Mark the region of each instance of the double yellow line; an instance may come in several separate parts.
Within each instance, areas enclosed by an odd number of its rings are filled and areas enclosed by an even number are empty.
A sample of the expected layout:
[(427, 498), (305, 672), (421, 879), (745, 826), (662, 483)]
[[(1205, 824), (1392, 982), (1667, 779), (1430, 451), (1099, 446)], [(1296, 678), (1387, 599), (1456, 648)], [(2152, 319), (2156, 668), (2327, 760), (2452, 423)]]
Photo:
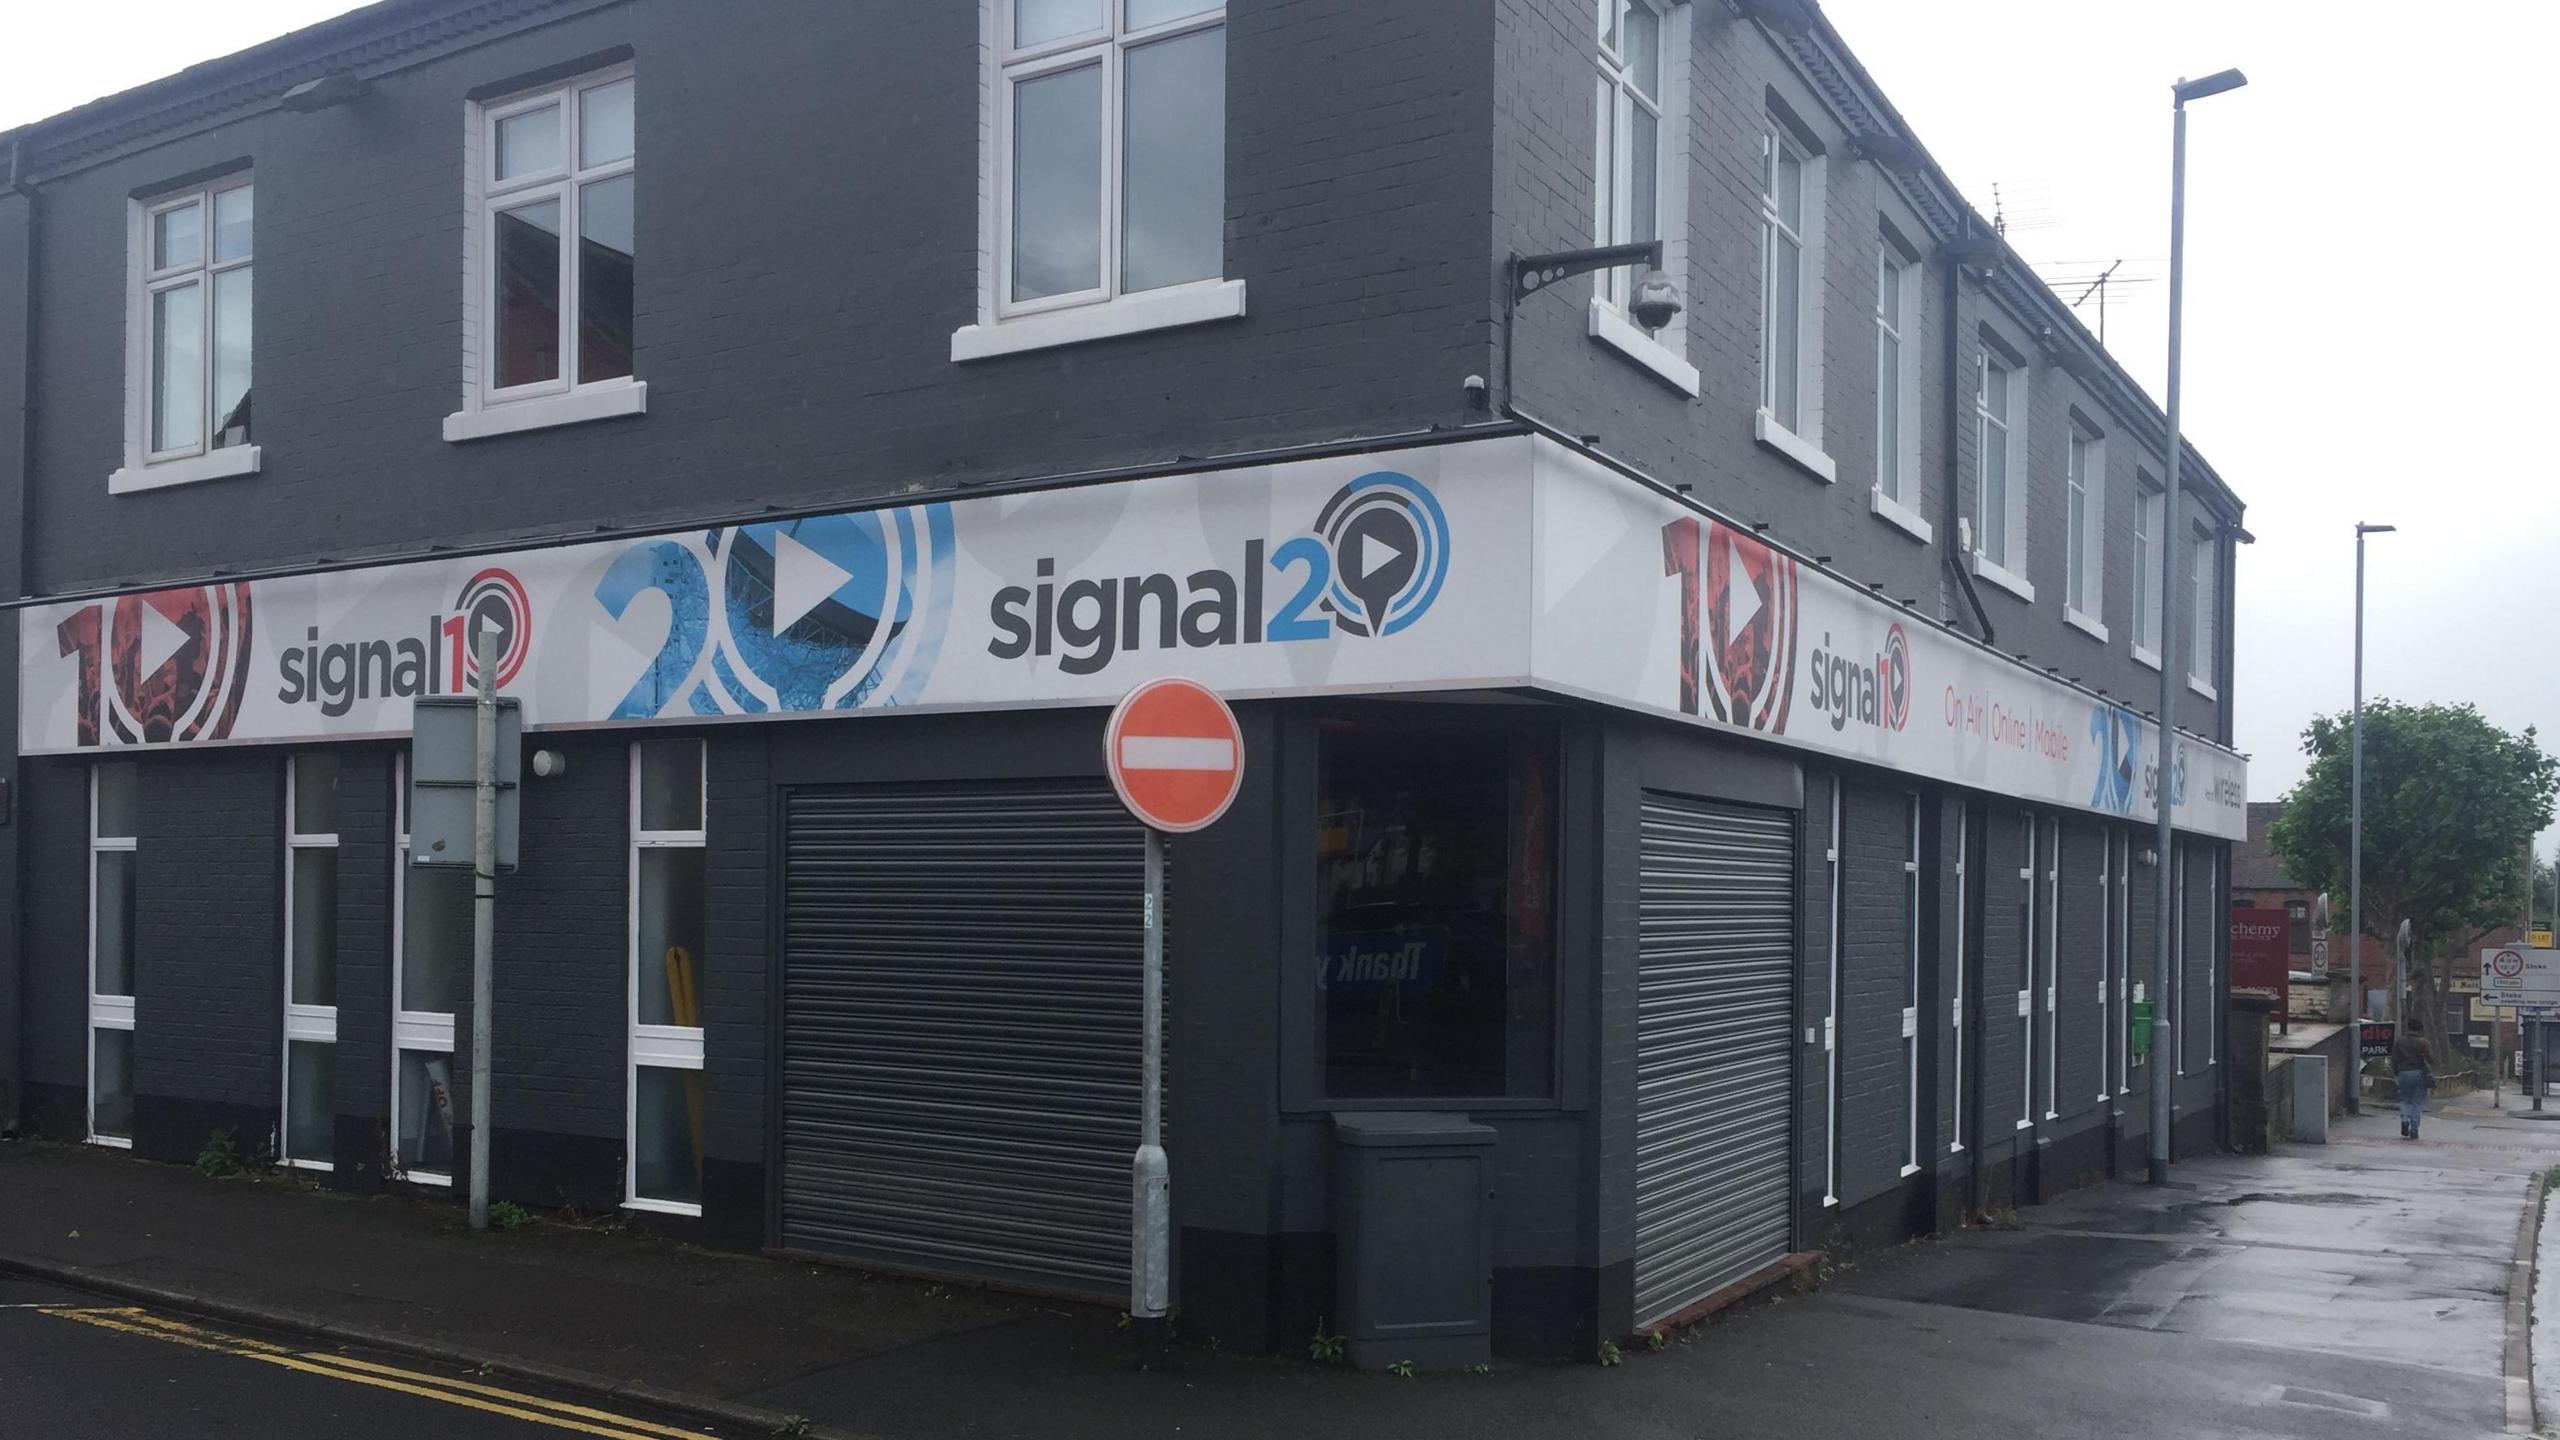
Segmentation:
[(284, 1368), (373, 1387), (546, 1426), (617, 1440), (713, 1440), (700, 1432), (661, 1425), (610, 1412), (485, 1385), (387, 1366), (347, 1356), (307, 1351), (221, 1332), (155, 1315), (139, 1307), (43, 1307), (40, 1313), (105, 1329), (276, 1365)]

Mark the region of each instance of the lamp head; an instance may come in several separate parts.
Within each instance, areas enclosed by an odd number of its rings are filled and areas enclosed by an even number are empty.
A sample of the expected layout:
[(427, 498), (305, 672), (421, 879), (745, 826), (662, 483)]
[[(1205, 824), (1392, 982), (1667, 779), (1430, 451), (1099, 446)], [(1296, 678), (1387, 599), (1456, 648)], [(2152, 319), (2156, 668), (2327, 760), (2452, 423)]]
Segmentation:
[(2241, 88), (2248, 83), (2247, 78), (2238, 68), (2224, 70), (2195, 80), (2180, 80), (2172, 87), (2176, 102), (2181, 107), (2190, 102)]

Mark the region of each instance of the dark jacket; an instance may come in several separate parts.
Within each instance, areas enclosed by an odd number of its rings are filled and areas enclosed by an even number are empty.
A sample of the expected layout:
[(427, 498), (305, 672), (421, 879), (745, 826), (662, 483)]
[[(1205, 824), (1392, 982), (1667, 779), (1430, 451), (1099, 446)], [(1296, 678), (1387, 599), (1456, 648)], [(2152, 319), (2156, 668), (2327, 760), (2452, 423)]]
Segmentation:
[(2414, 1070), (2432, 1074), (2432, 1060), (2431, 1051), (2424, 1037), (2404, 1028), (2395, 1040), (2392, 1053), (2392, 1065), (2395, 1072)]

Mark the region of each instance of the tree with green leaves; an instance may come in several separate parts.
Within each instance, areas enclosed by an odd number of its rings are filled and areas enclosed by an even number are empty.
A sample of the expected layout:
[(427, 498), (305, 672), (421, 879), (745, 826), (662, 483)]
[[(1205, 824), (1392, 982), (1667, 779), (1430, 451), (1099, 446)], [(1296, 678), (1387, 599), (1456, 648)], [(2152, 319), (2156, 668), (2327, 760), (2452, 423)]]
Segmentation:
[[(2471, 705), (2406, 704), (2383, 700), (2366, 705), (2364, 716), (2363, 929), (2388, 951), (2402, 921), (2412, 934), (2402, 1016), (2416, 1025), (2442, 1063), (2451, 1063), (2441, 978), (2486, 932), (2515, 922), (2523, 912), (2526, 846), (2552, 818), (2560, 761), (2542, 750), (2531, 727), (2516, 735), (2495, 727)], [(2314, 717), (2302, 735), (2310, 766), (2269, 831), (2269, 840), (2293, 877), (2332, 894), (2333, 918), (2344, 928), (2349, 884), (2352, 719), (2345, 713)]]

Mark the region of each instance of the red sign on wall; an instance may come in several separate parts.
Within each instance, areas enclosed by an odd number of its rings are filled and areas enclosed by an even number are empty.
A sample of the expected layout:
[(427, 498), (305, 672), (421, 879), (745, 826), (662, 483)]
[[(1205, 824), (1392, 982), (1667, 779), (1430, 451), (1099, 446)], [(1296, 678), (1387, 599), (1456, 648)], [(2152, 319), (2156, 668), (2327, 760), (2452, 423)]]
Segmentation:
[(2283, 999), (2289, 994), (2290, 948), (2290, 918), (2283, 909), (2235, 908), (2229, 912), (2229, 927), (2232, 989), (2265, 991)]

